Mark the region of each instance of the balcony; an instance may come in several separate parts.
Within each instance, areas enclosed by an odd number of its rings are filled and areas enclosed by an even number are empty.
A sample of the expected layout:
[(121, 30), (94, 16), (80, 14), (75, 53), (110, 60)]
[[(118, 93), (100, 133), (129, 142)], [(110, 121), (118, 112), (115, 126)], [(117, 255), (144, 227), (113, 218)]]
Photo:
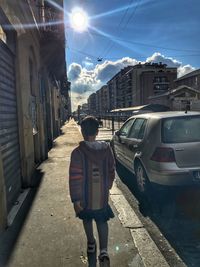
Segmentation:
[(155, 77), (153, 81), (154, 84), (169, 84), (169, 81), (167, 77)]

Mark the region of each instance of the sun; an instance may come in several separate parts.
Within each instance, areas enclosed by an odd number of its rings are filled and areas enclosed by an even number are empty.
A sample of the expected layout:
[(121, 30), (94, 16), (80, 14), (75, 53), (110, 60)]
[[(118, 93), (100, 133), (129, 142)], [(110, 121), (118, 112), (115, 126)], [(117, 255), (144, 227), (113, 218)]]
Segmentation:
[(89, 21), (88, 16), (85, 11), (80, 8), (77, 8), (73, 9), (70, 15), (70, 23), (73, 29), (77, 31), (82, 32), (87, 30)]

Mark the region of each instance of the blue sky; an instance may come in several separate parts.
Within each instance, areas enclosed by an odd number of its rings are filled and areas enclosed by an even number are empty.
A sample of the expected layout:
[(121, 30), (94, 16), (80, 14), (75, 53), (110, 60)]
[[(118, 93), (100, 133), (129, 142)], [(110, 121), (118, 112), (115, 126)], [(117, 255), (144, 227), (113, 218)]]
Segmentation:
[[(72, 90), (77, 104), (84, 102), (88, 95), (92, 92), (97, 90), (104, 84), (117, 72), (126, 65), (139, 63), (137, 61), (161, 61), (166, 63), (170, 66), (177, 66), (179, 76), (200, 67), (200, 0), (194, 0), (110, 0), (65, 0), (66, 17), (67, 45), (66, 52), (67, 56), (68, 74), (72, 82)], [(69, 25), (68, 15), (73, 8), (79, 6), (89, 15), (89, 27), (87, 31), (82, 33), (74, 31)], [(102, 58), (101, 62), (96, 61), (98, 57)]]

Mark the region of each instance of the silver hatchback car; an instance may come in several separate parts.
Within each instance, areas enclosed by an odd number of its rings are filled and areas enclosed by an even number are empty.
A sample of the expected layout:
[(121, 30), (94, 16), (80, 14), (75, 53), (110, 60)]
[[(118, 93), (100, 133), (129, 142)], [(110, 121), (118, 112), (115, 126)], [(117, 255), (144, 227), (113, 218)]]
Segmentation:
[(190, 185), (196, 183), (200, 183), (200, 112), (194, 112), (172, 111), (170, 112), (162, 112), (141, 114), (136, 116), (130, 117), (123, 125), (120, 130), (116, 131), (111, 142), (115, 157), (121, 164), (132, 172), (136, 177), (138, 188), (141, 193), (145, 193), (148, 189), (151, 183), (170, 186), (175, 185)]

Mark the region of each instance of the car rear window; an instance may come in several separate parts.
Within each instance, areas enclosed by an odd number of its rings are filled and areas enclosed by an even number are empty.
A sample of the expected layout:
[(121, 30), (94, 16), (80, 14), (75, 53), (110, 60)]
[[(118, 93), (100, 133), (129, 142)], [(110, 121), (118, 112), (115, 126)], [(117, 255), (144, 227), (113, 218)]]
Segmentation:
[(184, 117), (175, 117), (171, 118), (163, 119), (162, 126), (162, 142), (165, 143), (181, 143), (196, 142), (200, 142), (200, 116), (186, 116)]

